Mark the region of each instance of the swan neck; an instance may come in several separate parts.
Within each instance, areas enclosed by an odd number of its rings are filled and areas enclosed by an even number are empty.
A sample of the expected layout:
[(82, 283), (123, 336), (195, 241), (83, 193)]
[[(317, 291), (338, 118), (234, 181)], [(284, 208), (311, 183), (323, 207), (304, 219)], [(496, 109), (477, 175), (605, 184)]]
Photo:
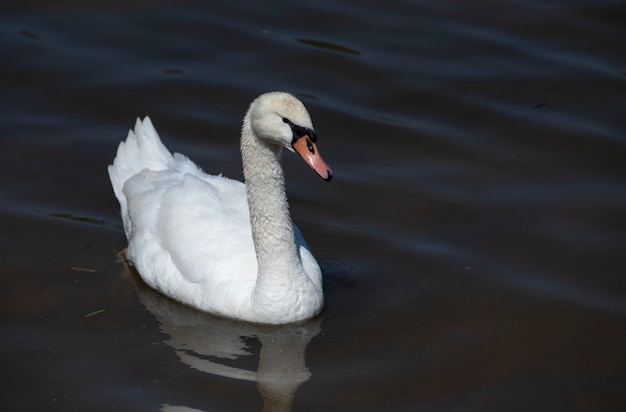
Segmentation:
[(285, 191), (285, 181), (283, 171), (280, 163), (281, 147), (267, 143), (257, 137), (250, 126), (250, 118), (248, 114), (244, 120), (241, 138), (241, 147), (244, 176), (245, 180), (253, 239), (258, 263), (259, 279), (256, 286), (265, 278), (290, 277), (303, 270), (296, 251), (294, 232)]

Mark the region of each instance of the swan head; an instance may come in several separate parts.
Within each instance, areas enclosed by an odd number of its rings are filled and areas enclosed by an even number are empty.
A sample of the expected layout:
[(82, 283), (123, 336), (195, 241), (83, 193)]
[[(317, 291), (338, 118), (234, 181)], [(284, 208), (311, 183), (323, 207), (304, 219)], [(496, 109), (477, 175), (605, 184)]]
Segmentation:
[(286, 148), (290, 151), (298, 153), (309, 166), (321, 177), (326, 181), (330, 181), (332, 177), (332, 170), (321, 157), (315, 143), (317, 139), (310, 116), (303, 103), (291, 94), (283, 92), (270, 92), (262, 95), (253, 101), (248, 112), (250, 126), (255, 136), (268, 144)]

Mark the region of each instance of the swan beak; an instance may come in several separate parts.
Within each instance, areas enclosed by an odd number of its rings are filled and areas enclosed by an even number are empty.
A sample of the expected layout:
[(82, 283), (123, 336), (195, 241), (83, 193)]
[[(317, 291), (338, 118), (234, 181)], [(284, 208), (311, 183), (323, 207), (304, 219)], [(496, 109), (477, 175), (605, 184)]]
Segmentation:
[(315, 172), (326, 181), (330, 181), (332, 178), (332, 170), (322, 158), (318, 151), (314, 142), (310, 139), (309, 135), (303, 135), (292, 143), (292, 147)]

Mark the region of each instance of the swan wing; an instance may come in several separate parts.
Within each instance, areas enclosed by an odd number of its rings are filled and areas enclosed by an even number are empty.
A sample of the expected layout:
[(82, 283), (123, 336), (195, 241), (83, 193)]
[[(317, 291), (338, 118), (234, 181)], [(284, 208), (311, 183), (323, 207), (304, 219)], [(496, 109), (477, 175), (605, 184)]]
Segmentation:
[(237, 312), (242, 310), (241, 306), (247, 302), (256, 281), (257, 263), (252, 238), (244, 184), (223, 177), (186, 173), (169, 169), (160, 171), (145, 170), (132, 178), (124, 185), (132, 228), (132, 236), (129, 240), (128, 256), (146, 282), (163, 293), (192, 306), (214, 313), (220, 313), (226, 310)]

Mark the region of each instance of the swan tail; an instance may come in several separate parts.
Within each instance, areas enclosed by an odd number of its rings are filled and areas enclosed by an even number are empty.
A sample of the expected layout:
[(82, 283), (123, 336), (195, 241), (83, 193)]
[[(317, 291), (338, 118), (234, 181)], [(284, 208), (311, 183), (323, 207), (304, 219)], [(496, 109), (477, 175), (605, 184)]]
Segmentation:
[(128, 218), (127, 200), (123, 190), (125, 182), (145, 169), (156, 171), (167, 169), (173, 158), (172, 155), (162, 143), (149, 117), (145, 117), (142, 122), (138, 117), (135, 124), (134, 130), (129, 130), (126, 140), (119, 144), (116, 156), (112, 164), (108, 166), (108, 172), (114, 193), (120, 204), (122, 217), (126, 227), (127, 226)]

